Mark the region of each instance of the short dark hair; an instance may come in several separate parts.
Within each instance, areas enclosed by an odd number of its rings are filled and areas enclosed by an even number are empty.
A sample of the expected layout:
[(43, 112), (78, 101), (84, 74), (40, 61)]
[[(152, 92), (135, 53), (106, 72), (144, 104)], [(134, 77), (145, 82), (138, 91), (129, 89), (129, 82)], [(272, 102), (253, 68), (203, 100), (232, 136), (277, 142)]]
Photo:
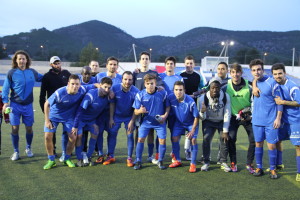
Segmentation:
[(26, 69), (27, 69), (29, 68), (31, 64), (31, 60), (29, 55), (26, 51), (22, 50), (17, 50), (19, 51), (16, 51), (13, 57), (12, 62), (12, 67), (13, 69), (18, 68), (18, 65), (16, 61), (17, 59), (17, 55), (18, 55), (20, 54), (25, 56), (27, 61), (26, 65)]
[(172, 56), (170, 56), (166, 58), (165, 61), (165, 65), (167, 62), (168, 61), (172, 61), (174, 64), (175, 66), (176, 62), (176, 58)]
[(189, 60), (193, 60), (195, 63), (195, 60), (193, 56), (191, 55), (189, 55), (185, 57), (184, 60), (184, 61)]
[(91, 68), (88, 66), (83, 66), (81, 71), (81, 75), (84, 71), (88, 71), (91, 72)]
[(142, 51), (140, 54), (140, 59), (142, 55), (147, 55), (149, 58), (150, 61), (151, 59), (150, 53), (146, 51)]
[(277, 70), (282, 69), (284, 73), (286, 73), (285, 66), (283, 63), (276, 63), (272, 65), (271, 71), (273, 74), (273, 70)]
[(76, 74), (72, 74), (70, 75), (68, 80), (70, 81), (71, 79), (78, 80), (76, 79), (80, 80), (79, 76)]
[(150, 74), (146, 74), (143, 79), (144, 79), (144, 82), (151, 80), (155, 79), (154, 80), (156, 81), (157, 76), (153, 73), (148, 73)]
[(221, 88), (221, 83), (219, 81), (215, 80), (209, 84), (210, 88), (209, 86), (210, 89), (212, 84), (216, 84), (217, 86)]
[(226, 66), (226, 69), (228, 69), (228, 64), (225, 62), (219, 62), (218, 65), (221, 65), (222, 64)]
[(106, 61), (107, 61), (107, 63), (110, 61), (116, 61), (117, 63), (118, 64), (119, 64), (119, 60), (115, 57), (113, 56), (109, 56), (111, 57), (108, 57)]
[(181, 86), (182, 85), (185, 90), (185, 86), (184, 82), (180, 81), (176, 81), (174, 84), (174, 87), (172, 88), (175, 88), (175, 85)]
[(133, 77), (133, 73), (130, 71), (124, 71), (122, 75), (122, 80), (123, 78), (123, 77), (126, 73), (128, 75), (132, 75)]
[(242, 67), (241, 65), (237, 63), (233, 63), (230, 67), (230, 70), (235, 70), (237, 72), (243, 72)]
[(92, 62), (97, 62), (98, 64), (100, 63), (96, 60), (92, 60), (89, 62), (89, 66)]
[(111, 78), (107, 77), (103, 77), (100, 82), (100, 84), (105, 84), (112, 85), (113, 83)]
[(260, 59), (255, 59), (251, 61), (249, 65), (249, 66), (251, 70), (253, 66), (256, 65), (261, 65), (261, 66), (264, 71), (264, 64), (262, 60)]

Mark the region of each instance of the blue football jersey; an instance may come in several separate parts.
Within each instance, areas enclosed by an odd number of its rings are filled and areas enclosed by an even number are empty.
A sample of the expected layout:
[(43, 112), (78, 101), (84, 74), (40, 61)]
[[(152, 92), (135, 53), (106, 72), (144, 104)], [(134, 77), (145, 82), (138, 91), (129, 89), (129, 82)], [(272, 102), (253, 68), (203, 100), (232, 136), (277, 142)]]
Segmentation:
[(183, 83), (183, 78), (179, 75), (175, 75), (177, 74), (169, 76), (165, 73), (161, 73), (160, 76), (165, 83), (168, 87), (171, 92), (173, 92), (174, 84), (177, 81), (182, 81)]
[(133, 84), (128, 92), (124, 92), (122, 89), (122, 84), (117, 84), (113, 86), (111, 90), (113, 91), (115, 95), (114, 99), (111, 100), (112, 103), (115, 103), (114, 122), (119, 123), (127, 121), (131, 119), (133, 114), (134, 109), (132, 107), (133, 102), (134, 102), (136, 94), (140, 91), (136, 88)]
[(84, 111), (81, 119), (85, 122), (96, 120), (97, 117), (102, 113), (104, 109), (108, 106), (109, 102), (108, 96), (104, 96), (104, 97), (99, 96), (99, 89), (94, 89), (87, 92), (82, 101), (80, 106), (84, 109)]
[(82, 75), (78, 75), (80, 79), (81, 85), (85, 85), (92, 84), (96, 83), (96, 78), (95, 77), (91, 77), (89, 82), (87, 83), (83, 82), (83, 78)]
[[(289, 79), (288, 78), (286, 82), (284, 85), (280, 85), (280, 86), (282, 93), (282, 97), (284, 100), (291, 101), (296, 101), (299, 105), (300, 103), (300, 93), (299, 86), (291, 80)], [(288, 106), (285, 105), (283, 108), (283, 114), (282, 118), (283, 122), (290, 124), (295, 124), (300, 122), (300, 107)]]
[(133, 108), (138, 109), (143, 105), (146, 109), (148, 113), (143, 114), (142, 120), (143, 120), (142, 124), (146, 123), (150, 125), (160, 125), (160, 124), (155, 118), (156, 115), (161, 115), (165, 114), (166, 108), (167, 107), (169, 107), (169, 103), (167, 100), (167, 93), (165, 90), (157, 91), (153, 92), (155, 93), (150, 94), (146, 92), (146, 89), (145, 89), (136, 94), (135, 100), (133, 104)]
[[(120, 74), (116, 74), (116, 77), (112, 78), (113, 85), (114, 85), (118, 84), (122, 82), (122, 76)], [(100, 83), (102, 78), (104, 77), (108, 77), (107, 74), (107, 72), (101, 72), (103, 73), (98, 73), (96, 76), (96, 82), (99, 83)]]
[(193, 98), (185, 94), (183, 102), (178, 102), (175, 95), (174, 94), (170, 94), (168, 97), (168, 100), (171, 107), (172, 112), (175, 113), (176, 117), (176, 118), (179, 122), (185, 126), (188, 126), (193, 125), (194, 121), (195, 118), (199, 117), (199, 112), (196, 104)]
[(76, 112), (80, 103), (84, 96), (87, 91), (87, 87), (81, 86), (76, 94), (68, 94), (67, 91), (67, 86), (64, 87), (60, 88), (53, 93), (48, 99), (48, 100), (50, 107), (50, 111), (49, 116), (50, 120), (52, 120), (58, 122), (64, 122), (75, 119), (74, 118)]
[(272, 126), (276, 118), (278, 109), (276, 104), (274, 98), (279, 95), (280, 97), (280, 89), (279, 85), (273, 78), (266, 76), (264, 76), (264, 77), (257, 81), (257, 87), (261, 90), (260, 97), (254, 97), (253, 108), (252, 121), (253, 125), (262, 126)]

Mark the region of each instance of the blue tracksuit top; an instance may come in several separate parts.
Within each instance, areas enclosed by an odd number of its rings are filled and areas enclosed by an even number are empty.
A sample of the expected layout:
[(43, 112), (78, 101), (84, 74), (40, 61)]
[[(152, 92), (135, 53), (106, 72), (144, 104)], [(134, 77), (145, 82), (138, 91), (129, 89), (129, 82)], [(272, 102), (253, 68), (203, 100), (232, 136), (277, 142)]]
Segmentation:
[(35, 81), (40, 82), (42, 81), (43, 75), (38, 73), (36, 70), (30, 68), (28, 69), (22, 70), (18, 68), (14, 69), (11, 69), (7, 74), (7, 76), (4, 82), (3, 89), (3, 101), (4, 103), (8, 103), (8, 98), (9, 92), (11, 89), (10, 100), (10, 101), (24, 105), (27, 105), (33, 102), (33, 89)]

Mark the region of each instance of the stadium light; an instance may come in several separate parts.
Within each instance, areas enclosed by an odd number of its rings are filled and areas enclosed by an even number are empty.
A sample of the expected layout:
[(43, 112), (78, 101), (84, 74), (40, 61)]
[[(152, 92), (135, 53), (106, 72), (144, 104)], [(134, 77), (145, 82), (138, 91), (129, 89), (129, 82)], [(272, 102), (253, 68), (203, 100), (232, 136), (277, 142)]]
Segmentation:
[(221, 52), (220, 57), (221, 57), (223, 53), (224, 51), (224, 57), (228, 57), (228, 46), (233, 46), (235, 44), (234, 41), (225, 40), (227, 41), (223, 41), (222, 40), (221, 45), (224, 46)]

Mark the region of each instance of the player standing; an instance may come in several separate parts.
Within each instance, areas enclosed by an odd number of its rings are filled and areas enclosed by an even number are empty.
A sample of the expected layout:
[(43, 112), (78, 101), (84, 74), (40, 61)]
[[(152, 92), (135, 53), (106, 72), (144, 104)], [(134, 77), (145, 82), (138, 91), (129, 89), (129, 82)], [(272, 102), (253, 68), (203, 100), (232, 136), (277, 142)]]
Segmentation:
[(180, 157), (180, 138), (187, 130), (186, 137), (190, 140), (192, 145), (191, 158), (191, 162), (189, 172), (193, 173), (196, 172), (196, 161), (198, 149), (197, 138), (199, 126), (199, 113), (195, 101), (189, 96), (185, 94), (185, 90), (184, 83), (180, 81), (176, 81), (174, 85), (174, 93), (168, 96), (168, 100), (172, 110), (176, 118), (176, 120), (172, 129), (171, 136), (172, 134), (172, 150), (175, 156), (176, 161), (169, 165), (170, 169), (171, 168), (177, 167), (182, 165)]
[(165, 121), (169, 113), (170, 108), (166, 100), (167, 94), (165, 90), (158, 91), (156, 84), (156, 78), (157, 78), (155, 74), (146, 74), (144, 77), (144, 81), (146, 89), (142, 90), (136, 95), (135, 100), (133, 106), (135, 115), (143, 114), (142, 119), (142, 123), (139, 129), (138, 138), (138, 142), (136, 148), (136, 163), (134, 167), (135, 170), (141, 169), (142, 165), (142, 155), (144, 147), (144, 143), (145, 139), (149, 133), (150, 129), (154, 129), (157, 133), (159, 140), (159, 153), (158, 166), (161, 170), (166, 168), (163, 164), (163, 160), (166, 150), (166, 125)]

